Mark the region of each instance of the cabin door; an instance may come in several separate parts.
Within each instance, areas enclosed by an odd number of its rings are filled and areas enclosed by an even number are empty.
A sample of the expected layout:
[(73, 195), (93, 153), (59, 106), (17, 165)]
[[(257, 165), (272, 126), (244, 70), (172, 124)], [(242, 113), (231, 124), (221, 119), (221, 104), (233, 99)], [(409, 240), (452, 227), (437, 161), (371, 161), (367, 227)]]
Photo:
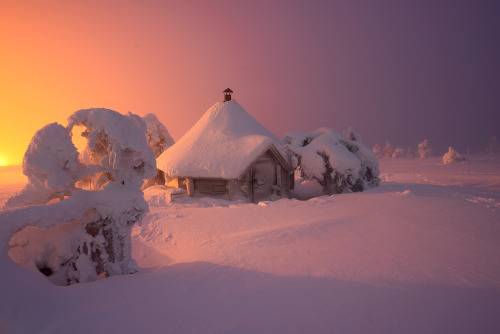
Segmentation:
[(270, 200), (273, 191), (272, 186), (276, 184), (276, 169), (274, 161), (270, 160), (266, 160), (264, 161), (257, 161), (254, 168), (254, 180), (253, 184), (254, 200), (255, 203), (262, 201)]

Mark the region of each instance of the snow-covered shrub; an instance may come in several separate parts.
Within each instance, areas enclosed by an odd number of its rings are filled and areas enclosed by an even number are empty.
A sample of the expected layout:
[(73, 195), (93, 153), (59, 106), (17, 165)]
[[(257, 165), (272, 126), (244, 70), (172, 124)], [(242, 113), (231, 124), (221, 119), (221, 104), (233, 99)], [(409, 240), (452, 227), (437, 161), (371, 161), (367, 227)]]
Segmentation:
[(321, 128), (311, 133), (295, 132), (286, 133), (283, 137), (283, 141), (287, 150), (297, 158), (297, 167), (300, 171), (303, 180), (315, 180), (323, 186), (325, 193), (329, 194), (364, 190), (368, 186), (378, 185), (379, 179), (378, 161), (372, 150), (364, 146), (359, 135), (350, 129), (340, 135), (330, 128)]
[(29, 205), (34, 205), (45, 204), (51, 200), (71, 195), (75, 190), (75, 183), (81, 176), (85, 168), (78, 160), (78, 154), (77, 150), (73, 144), (68, 130), (60, 124), (53, 123), (47, 125), (35, 133), (25, 153), (22, 166), (24, 175), (28, 177), (28, 183), (19, 193), (12, 197), (5, 203), (4, 208), (10, 208)]
[(457, 163), (466, 160), (461, 154), (450, 146), (448, 152), (444, 154), (443, 158), (443, 162), (444, 164)]
[(428, 144), (428, 140), (426, 138), (425, 140), (421, 142), (418, 146), (418, 152), (421, 159), (424, 159), (429, 157), (432, 151)]
[[(5, 213), (15, 235), (11, 240), (9, 253), (15, 261), (32, 269), (36, 268), (56, 283), (67, 284), (95, 280), (99, 276), (106, 276), (131, 272), (130, 234), (133, 224), (140, 221), (149, 208), (140, 189), (144, 179), (155, 176), (156, 164), (153, 151), (149, 148), (146, 138), (146, 125), (138, 115), (123, 115), (108, 109), (86, 109), (77, 111), (69, 117), (67, 128), (54, 123), (37, 132), (25, 157), (23, 168), (33, 186), (42, 189), (36, 192), (42, 195), (36, 204), (47, 202), (46, 187), (59, 196), (70, 196), (63, 201), (39, 206), (24, 207)], [(89, 141), (78, 162), (78, 153), (72, 143), (69, 135), (74, 126), (82, 126), (86, 129), (83, 134)], [(98, 173), (94, 177), (93, 192), (76, 188), (74, 183), (90, 173)], [(36, 227), (21, 230), (25, 226), (56, 227), (47, 231), (52, 237), (37, 238)]]
[(39, 206), (31, 206), (3, 211), (0, 215), (0, 220), (9, 222), (9, 233), (14, 236), (9, 240), (9, 255), (12, 260), (28, 269), (43, 273), (53, 284), (64, 285), (93, 281), (100, 277), (130, 273), (134, 271), (134, 263), (131, 258), (131, 230), (134, 224), (142, 219), (148, 208), (140, 190), (113, 182), (100, 191), (89, 191), (79, 190), (63, 201)]
[(141, 118), (145, 122), (147, 127), (146, 134), (147, 141), (149, 146), (153, 151), (156, 158), (164, 151), (175, 143), (174, 142), (167, 129), (158, 119), (155, 114), (150, 113)]
[(393, 150), (391, 145), (389, 141), (387, 139), (383, 148), (383, 154), (385, 158), (391, 158), (393, 153)]
[(102, 108), (82, 109), (72, 114), (68, 119), (68, 127), (69, 131), (75, 126), (83, 126), (86, 130), (81, 134), (88, 139), (87, 146), (82, 155), (82, 161), (88, 165), (99, 166), (101, 172), (89, 180), (91, 189), (101, 189), (109, 182), (131, 183), (135, 186), (141, 186), (143, 182), (143, 176), (153, 177), (156, 172), (156, 164), (153, 152), (149, 147), (145, 138), (146, 125), (139, 116), (129, 114), (125, 116), (115, 111)]
[[(157, 158), (168, 148), (174, 144), (174, 141), (170, 135), (167, 129), (158, 119), (155, 115), (150, 113), (146, 115), (142, 118), (145, 123), (147, 127), (146, 132), (146, 136), (149, 146), (153, 151), (155, 155), (155, 158)], [(165, 176), (163, 171), (157, 169), (157, 174), (152, 178), (145, 181), (142, 188), (145, 189), (151, 186), (165, 184)]]
[(381, 147), (377, 144), (375, 144), (372, 150), (373, 150), (374, 153), (377, 159), (380, 159), (384, 157)]
[(392, 155), (392, 158), (401, 158), (405, 156), (405, 150), (406, 149), (402, 148), (399, 147), (395, 149)]

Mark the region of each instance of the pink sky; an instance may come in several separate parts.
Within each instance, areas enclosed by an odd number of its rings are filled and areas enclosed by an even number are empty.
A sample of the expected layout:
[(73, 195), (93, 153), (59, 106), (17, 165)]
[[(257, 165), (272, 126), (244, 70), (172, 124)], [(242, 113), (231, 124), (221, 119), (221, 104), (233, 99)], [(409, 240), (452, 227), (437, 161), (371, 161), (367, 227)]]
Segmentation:
[(0, 81), (0, 158), (12, 164), (19, 163), (32, 135), (45, 124), (56, 121), (65, 124), (65, 118), (78, 109), (93, 107), (105, 107), (124, 113), (130, 111), (140, 115), (155, 112), (177, 141), (213, 103), (222, 99), (222, 90), (230, 86), (235, 92), (234, 97), (251, 114), (279, 137), (286, 131), (311, 131), (326, 125), (340, 132), (350, 126), (361, 134), (366, 144), (383, 143), (387, 138), (395, 146), (415, 145), (427, 138), (437, 154), (444, 154), (450, 144), (463, 152), (467, 146), (476, 151), (486, 148), (489, 137), (500, 136), (500, 96), (498, 92), (500, 73), (500, 4), (493, 1), (391, 1), (384, 1), (31, 1), (1, 2), (0, 7), (0, 32), (2, 77)]

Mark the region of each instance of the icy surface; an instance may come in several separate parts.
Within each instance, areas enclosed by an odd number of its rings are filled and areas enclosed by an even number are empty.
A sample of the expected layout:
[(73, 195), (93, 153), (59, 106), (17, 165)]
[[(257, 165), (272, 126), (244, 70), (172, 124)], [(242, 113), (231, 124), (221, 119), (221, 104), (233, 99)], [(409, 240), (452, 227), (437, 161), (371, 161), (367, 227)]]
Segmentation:
[(273, 144), (279, 149), (281, 145), (276, 137), (250, 115), (235, 101), (219, 102), (212, 106), (194, 126), (180, 139), (157, 159), (158, 168), (164, 171), (167, 175), (185, 177), (206, 177), (231, 179), (239, 177), (250, 164)]
[[(470, 173), (466, 164), (443, 164), (440, 156), (423, 159), (393, 159), (380, 161), (381, 185), (364, 192), (320, 197), (306, 201), (284, 200), (254, 204), (185, 197), (173, 202), (160, 201), (161, 187), (150, 190), (150, 211), (141, 224), (132, 230), (132, 254), (139, 267), (139, 272), (132, 275), (116, 276), (86, 284), (58, 287), (49, 283), (45, 276), (22, 268), (8, 257), (6, 248), (14, 227), (9, 227), (12, 210), (0, 213), (0, 235), (2, 250), (0, 257), (2, 296), (0, 300), (0, 333), (30, 333), (265, 333), (500, 333), (500, 283), (500, 155), (471, 155)], [(50, 225), (55, 213), (48, 205), (44, 214), (30, 219), (45, 219)], [(74, 213), (64, 210), (69, 220)]]

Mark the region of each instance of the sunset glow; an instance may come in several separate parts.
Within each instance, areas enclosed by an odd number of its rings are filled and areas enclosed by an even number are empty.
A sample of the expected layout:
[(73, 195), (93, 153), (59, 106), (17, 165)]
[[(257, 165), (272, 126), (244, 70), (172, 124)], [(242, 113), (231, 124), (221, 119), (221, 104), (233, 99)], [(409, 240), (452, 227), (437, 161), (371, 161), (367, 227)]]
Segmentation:
[[(234, 97), (245, 109), (279, 137), (286, 131), (310, 131), (325, 125), (341, 131), (350, 126), (361, 133), (366, 144), (383, 143), (387, 138), (395, 145), (414, 145), (426, 138), (439, 153), (452, 145), (463, 151), (470, 146), (473, 151), (483, 149), (491, 136), (500, 136), (495, 126), (500, 120), (496, 80), (500, 75), (500, 45), (497, 41), (500, 11), (496, 2), (479, 3), (464, 1), (446, 3), (389, 1), (382, 6), (371, 2), (300, 2), (294, 1), (220, 2), (192, 1), (105, 2), (92, 0), (83, 2), (51, 1), (5, 1), (0, 4), (0, 33), (2, 76), (0, 83), (0, 151), (11, 164), (19, 164), (33, 134), (47, 123), (58, 122), (66, 126), (66, 118), (76, 110), (93, 107), (104, 107), (124, 113), (131, 112), (141, 115), (154, 112), (177, 141), (213, 103), (222, 99), (222, 90), (230, 86), (235, 92)], [(448, 127), (452, 118), (454, 126)]]

